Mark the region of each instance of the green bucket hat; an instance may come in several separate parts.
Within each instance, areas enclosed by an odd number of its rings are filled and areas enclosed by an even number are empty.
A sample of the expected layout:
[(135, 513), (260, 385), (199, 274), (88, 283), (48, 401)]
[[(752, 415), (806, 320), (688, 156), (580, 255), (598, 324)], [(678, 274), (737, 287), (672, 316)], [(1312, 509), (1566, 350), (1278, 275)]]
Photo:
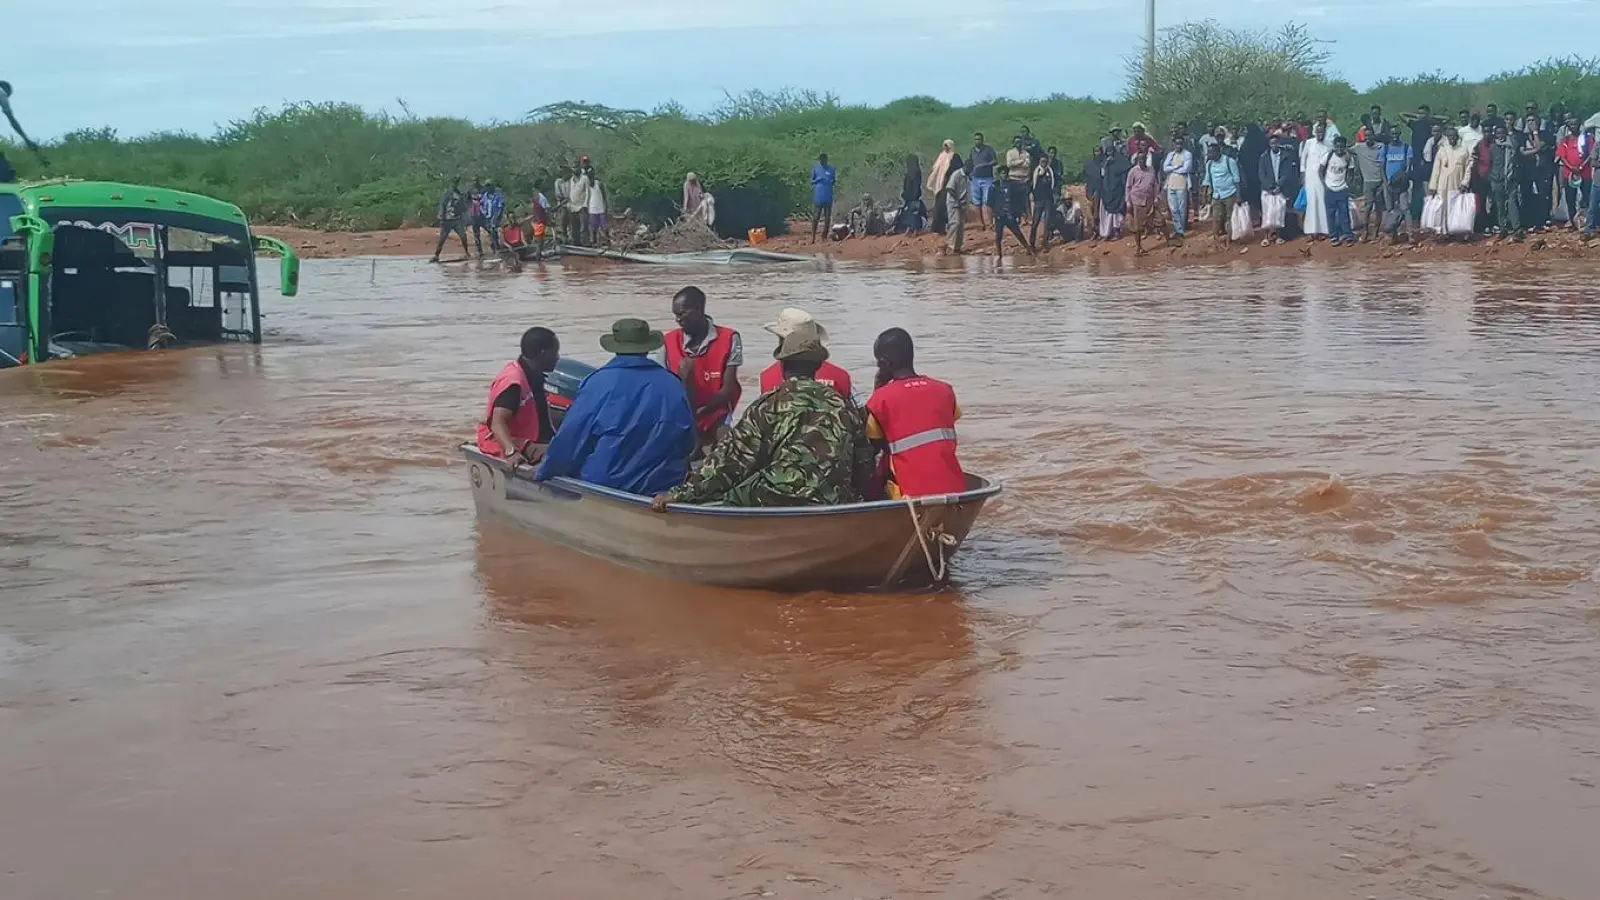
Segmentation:
[(608, 352), (620, 355), (645, 355), (660, 348), (665, 344), (661, 331), (652, 330), (646, 321), (638, 318), (622, 318), (614, 322), (610, 334), (602, 335), (599, 340), (600, 346)]

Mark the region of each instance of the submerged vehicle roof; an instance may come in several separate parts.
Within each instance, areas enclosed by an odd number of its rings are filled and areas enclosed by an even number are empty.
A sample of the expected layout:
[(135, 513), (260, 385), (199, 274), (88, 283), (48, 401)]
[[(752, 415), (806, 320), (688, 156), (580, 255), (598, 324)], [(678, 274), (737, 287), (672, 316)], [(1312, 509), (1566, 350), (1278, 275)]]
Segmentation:
[(12, 193), (20, 198), (27, 212), (44, 217), (53, 209), (115, 209), (132, 213), (136, 211), (147, 213), (153, 211), (182, 214), (247, 225), (247, 220), (242, 210), (234, 204), (202, 195), (164, 188), (115, 182), (55, 179), (40, 182), (0, 185), (0, 193)]

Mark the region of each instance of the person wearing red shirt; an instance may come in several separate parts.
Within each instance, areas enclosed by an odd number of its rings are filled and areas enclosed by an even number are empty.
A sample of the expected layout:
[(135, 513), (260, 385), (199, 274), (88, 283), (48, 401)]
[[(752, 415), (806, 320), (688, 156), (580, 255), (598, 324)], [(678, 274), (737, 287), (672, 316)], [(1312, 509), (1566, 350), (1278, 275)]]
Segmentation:
[(1575, 117), (1568, 117), (1564, 136), (1557, 145), (1556, 156), (1560, 164), (1560, 187), (1564, 193), (1565, 204), (1568, 211), (1570, 228), (1578, 230), (1578, 213), (1580, 201), (1584, 198), (1584, 187), (1592, 182), (1592, 172), (1588, 157), (1581, 142), (1579, 123)]
[(476, 444), (482, 453), (502, 458), (513, 465), (539, 462), (554, 434), (545, 387), (545, 376), (554, 369), (560, 358), (559, 340), (551, 330), (533, 326), (521, 337), (519, 357), (503, 367), (491, 386), (486, 411), (476, 430)]
[(733, 411), (741, 395), (738, 372), (743, 363), (742, 340), (737, 330), (716, 325), (706, 313), (706, 295), (700, 288), (691, 286), (679, 291), (672, 300), (673, 314), (680, 327), (667, 333), (659, 361), (682, 381), (687, 389), (696, 420), (699, 445), (702, 451), (711, 445), (724, 429), (731, 426)]
[(904, 329), (892, 328), (880, 334), (873, 347), (878, 366), (875, 391), (867, 403), (869, 439), (887, 446), (889, 479), (885, 492), (890, 499), (961, 493), (968, 489), (967, 479), (957, 457), (955, 423), (961, 417), (952, 386), (917, 373), (914, 368), (914, 346), (911, 336)]
[[(763, 325), (764, 329), (776, 336), (781, 346), (782, 340), (801, 326), (808, 324), (814, 325), (822, 341), (827, 342), (827, 332), (808, 312), (795, 308), (785, 308), (779, 315), (776, 321)], [(830, 362), (824, 361), (814, 376), (814, 380), (831, 386), (849, 402), (854, 403), (853, 389), (849, 373)], [(760, 391), (763, 395), (775, 389), (783, 382), (782, 363), (776, 362), (760, 374)]]

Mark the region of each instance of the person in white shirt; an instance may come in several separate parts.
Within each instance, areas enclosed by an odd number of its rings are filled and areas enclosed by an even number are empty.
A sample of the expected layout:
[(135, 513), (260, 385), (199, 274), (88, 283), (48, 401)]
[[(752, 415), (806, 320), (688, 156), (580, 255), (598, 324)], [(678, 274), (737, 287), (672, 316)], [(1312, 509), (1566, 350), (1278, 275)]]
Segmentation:
[(566, 221), (569, 242), (583, 246), (589, 201), (590, 180), (579, 164), (572, 167), (572, 175), (568, 182), (567, 192)]

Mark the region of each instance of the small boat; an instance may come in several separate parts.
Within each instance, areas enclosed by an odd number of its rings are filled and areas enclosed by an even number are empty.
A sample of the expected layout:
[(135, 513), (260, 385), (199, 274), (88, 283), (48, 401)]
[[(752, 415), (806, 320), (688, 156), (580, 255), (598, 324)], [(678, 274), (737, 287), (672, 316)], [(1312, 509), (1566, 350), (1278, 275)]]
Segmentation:
[(652, 265), (679, 265), (683, 266), (810, 262), (808, 257), (750, 248), (660, 254), (568, 245), (545, 245), (542, 256), (534, 246), (525, 246), (516, 250), (523, 261), (536, 261), (540, 259), (551, 261), (568, 258), (584, 258)]
[[(937, 584), (947, 580), (949, 561), (962, 544), (986, 502), (1001, 492), (1001, 486), (969, 473), (967, 491), (958, 494), (829, 506), (746, 508), (674, 504), (664, 514), (652, 511), (649, 498), (566, 478), (535, 483), (531, 467), (510, 468), (503, 460), (485, 455), (471, 442), (462, 445), (477, 511), (500, 519), (540, 540), (574, 549), (596, 559), (674, 579), (722, 587), (798, 590), (828, 588), (851, 590)], [(547, 379), (553, 415), (557, 420), (590, 366), (565, 359)]]

